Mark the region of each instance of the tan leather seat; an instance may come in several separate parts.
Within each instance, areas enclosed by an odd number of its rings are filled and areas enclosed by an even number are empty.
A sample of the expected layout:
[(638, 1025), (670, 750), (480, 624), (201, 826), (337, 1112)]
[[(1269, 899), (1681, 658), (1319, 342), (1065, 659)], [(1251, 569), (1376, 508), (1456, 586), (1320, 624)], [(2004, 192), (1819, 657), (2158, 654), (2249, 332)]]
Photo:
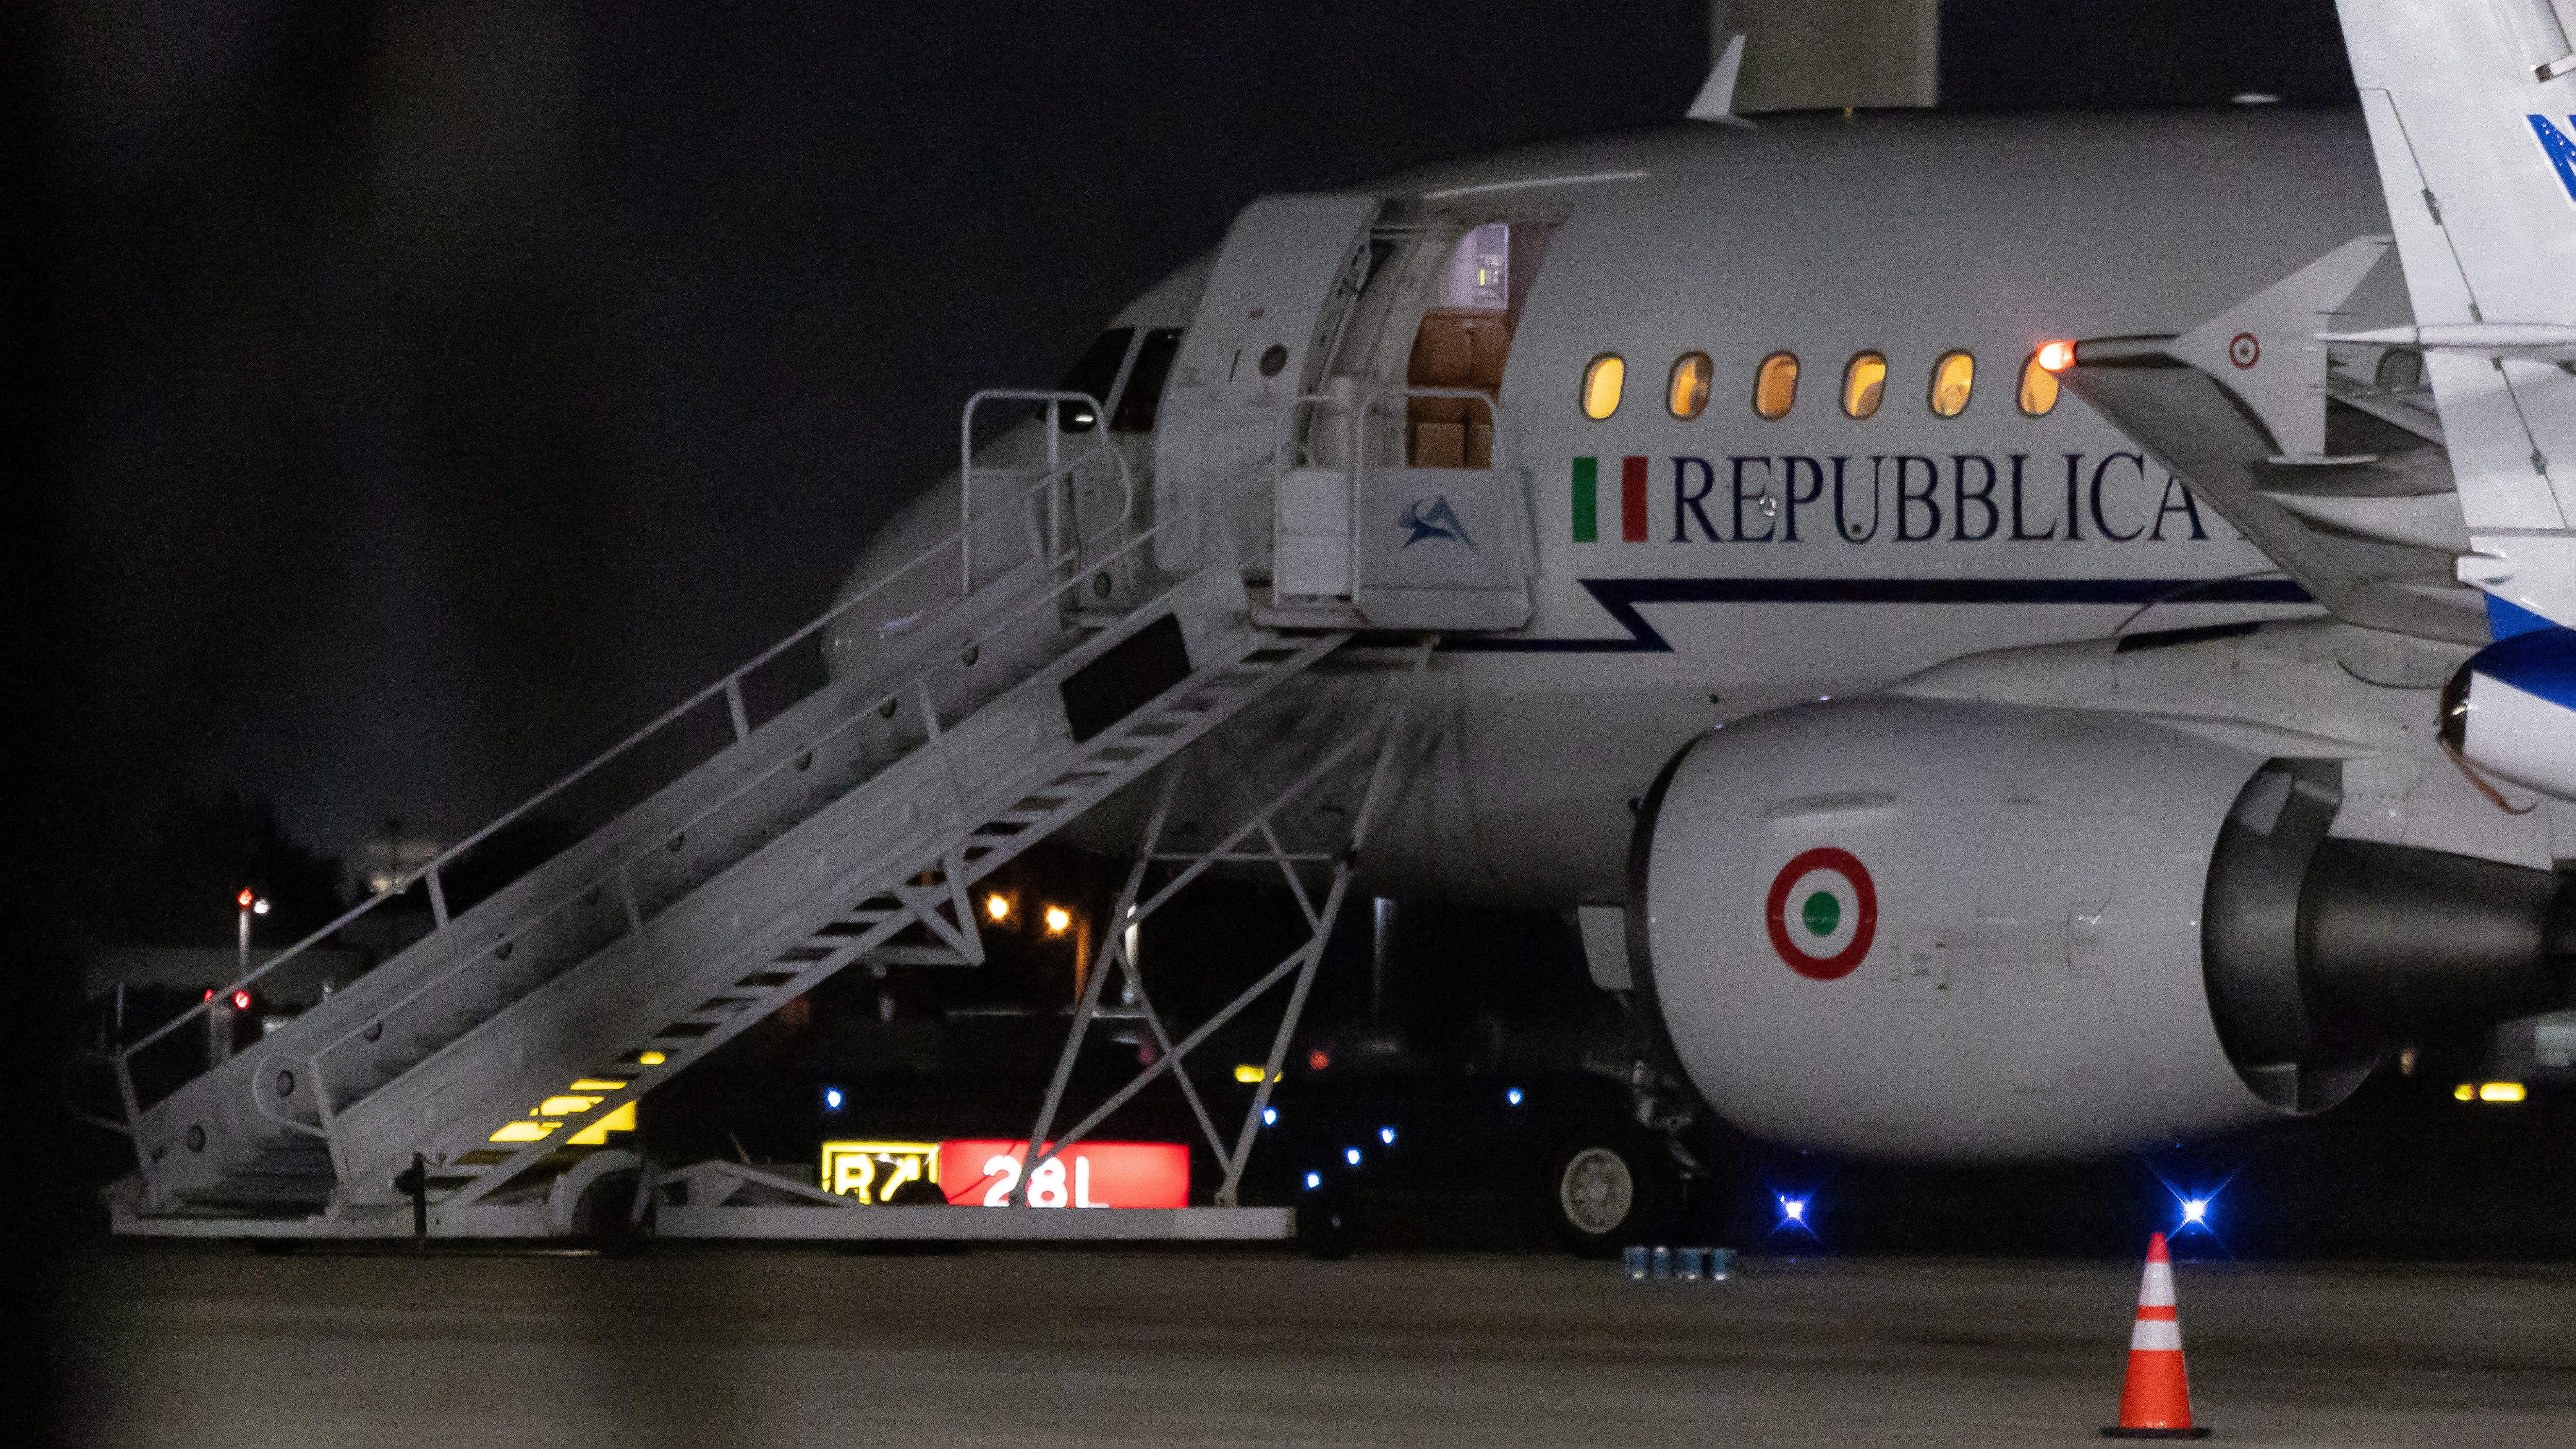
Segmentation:
[[(1474, 361), (1474, 343), (1465, 317), (1433, 315), (1425, 317), (1417, 334), (1408, 365), (1407, 383), (1417, 387), (1465, 387), (1470, 385)], [(1410, 402), (1409, 415), (1414, 422), (1464, 422), (1468, 406), (1462, 399), (1418, 398)]]
[[(1490, 316), (1435, 313), (1424, 316), (1408, 362), (1408, 384), (1418, 387), (1473, 388), (1492, 396), (1499, 388), (1512, 336), (1501, 320)], [(1492, 416), (1490, 410), (1463, 398), (1414, 398), (1408, 404), (1410, 460), (1416, 467), (1491, 467)]]
[(1458, 422), (1421, 422), (1413, 425), (1413, 466), (1428, 468), (1459, 468), (1467, 465), (1465, 459), (1466, 425)]
[(1467, 384), (1490, 394), (1499, 390), (1512, 337), (1499, 319), (1487, 317), (1466, 318), (1465, 326), (1471, 345), (1472, 355)]

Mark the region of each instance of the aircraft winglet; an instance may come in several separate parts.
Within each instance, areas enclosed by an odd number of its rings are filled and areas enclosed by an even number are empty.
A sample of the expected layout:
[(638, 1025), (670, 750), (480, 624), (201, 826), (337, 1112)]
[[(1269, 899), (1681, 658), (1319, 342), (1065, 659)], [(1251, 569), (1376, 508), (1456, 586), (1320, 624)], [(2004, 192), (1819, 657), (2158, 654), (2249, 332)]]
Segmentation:
[(1712, 70), (1686, 112), (1686, 119), (1748, 126), (1752, 123), (1732, 114), (1733, 100), (1745, 45), (1745, 34), (1737, 33), (1731, 36)]
[(2328, 457), (2324, 452), (2328, 349), (2319, 334), (2390, 247), (2391, 237), (2360, 236), (2165, 346), (2166, 354), (2215, 378), (2257, 415), (2281, 452), (2274, 463), (2309, 465), (2369, 461)]

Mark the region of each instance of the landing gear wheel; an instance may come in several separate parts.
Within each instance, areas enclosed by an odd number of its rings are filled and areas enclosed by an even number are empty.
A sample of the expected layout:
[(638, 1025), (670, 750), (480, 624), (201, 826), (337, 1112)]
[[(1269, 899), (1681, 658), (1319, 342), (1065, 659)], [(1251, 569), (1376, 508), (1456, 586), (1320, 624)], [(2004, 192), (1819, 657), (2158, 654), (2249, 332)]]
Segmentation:
[(1562, 1241), (1578, 1256), (1609, 1257), (1626, 1245), (1647, 1241), (1670, 1225), (1679, 1205), (1679, 1178), (1660, 1142), (1641, 1138), (1582, 1137), (1560, 1152), (1550, 1182), (1555, 1221)]

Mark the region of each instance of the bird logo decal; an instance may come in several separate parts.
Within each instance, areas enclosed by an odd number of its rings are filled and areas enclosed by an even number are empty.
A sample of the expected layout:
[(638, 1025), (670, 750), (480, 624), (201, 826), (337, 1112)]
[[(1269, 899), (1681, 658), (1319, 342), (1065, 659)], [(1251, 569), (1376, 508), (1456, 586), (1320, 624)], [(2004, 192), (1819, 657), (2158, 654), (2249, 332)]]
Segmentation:
[(1459, 542), (1474, 551), (1475, 546), (1445, 496), (1438, 495), (1426, 505), (1418, 499), (1406, 506), (1398, 524), (1409, 531), (1402, 547), (1408, 548), (1427, 539), (1444, 538)]

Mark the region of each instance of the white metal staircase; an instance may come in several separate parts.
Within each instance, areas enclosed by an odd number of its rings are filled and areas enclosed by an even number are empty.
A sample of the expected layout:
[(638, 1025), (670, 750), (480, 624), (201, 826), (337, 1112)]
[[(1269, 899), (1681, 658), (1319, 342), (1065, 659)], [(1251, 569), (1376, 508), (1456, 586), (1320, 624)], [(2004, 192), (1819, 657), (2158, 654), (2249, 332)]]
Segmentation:
[[(1016, 498), (980, 512), (970, 492), (960, 531), (263, 969), (263, 973), (417, 883), (426, 885), (436, 929), (255, 1045), (148, 1104), (137, 1097), (135, 1060), (217, 1008), (211, 1001), (116, 1054), (113, 1065), (140, 1171), (111, 1197), (117, 1229), (145, 1234), (287, 1218), (409, 1233), (416, 1203), (435, 1233), (505, 1235), (546, 1231), (547, 1189), (580, 1152), (631, 1120), (634, 1100), (842, 967), (864, 959), (982, 959), (966, 888), (1340, 646), (1343, 632), (1284, 635), (1254, 624), (1220, 496), (1137, 533), (1130, 488), (1115, 524), (1063, 537), (1086, 469), (1126, 467), (1105, 445), (1062, 463), (1049, 416), (1046, 461)], [(474, 846), (614, 761), (632, 763), (721, 705), (731, 740), (553, 859), (451, 919), (441, 873)], [(960, 584), (867, 659), (754, 727), (743, 681), (889, 585), (954, 567)], [(1153, 543), (1177, 524), (1219, 544), (1201, 567), (1155, 569)]]

